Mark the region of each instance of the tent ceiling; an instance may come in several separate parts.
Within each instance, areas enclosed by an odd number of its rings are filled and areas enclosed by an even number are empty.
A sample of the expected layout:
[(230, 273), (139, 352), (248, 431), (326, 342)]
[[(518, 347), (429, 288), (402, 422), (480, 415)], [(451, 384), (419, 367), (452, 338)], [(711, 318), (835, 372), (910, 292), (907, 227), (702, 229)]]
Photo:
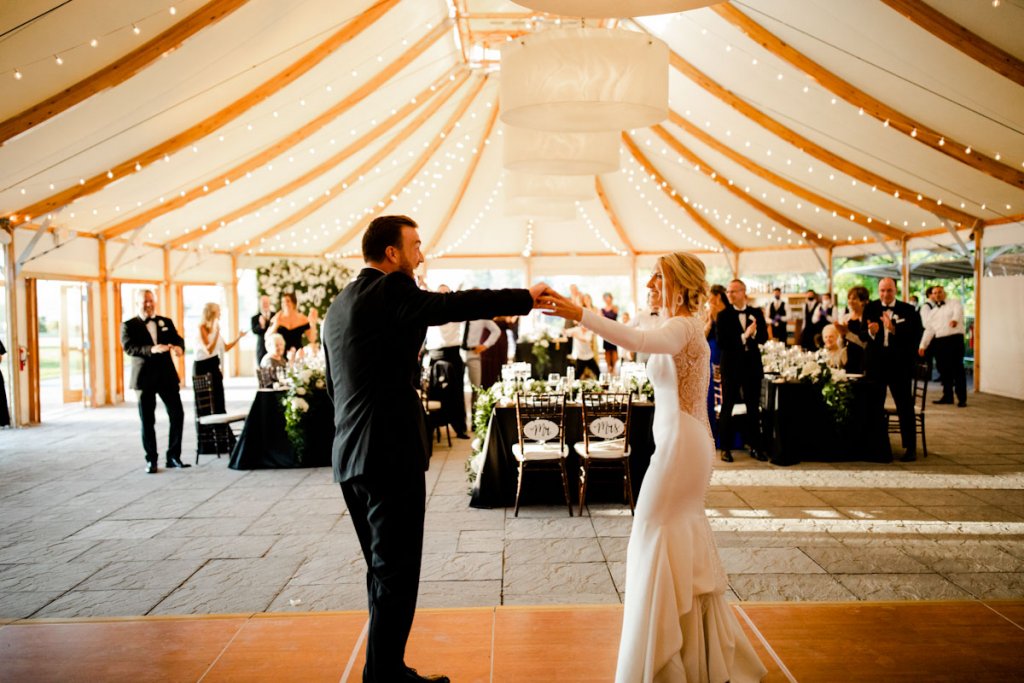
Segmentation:
[[(420, 221), (426, 250), (435, 258), (653, 254), (682, 248), (710, 252), (727, 247), (755, 254), (797, 249), (810, 270), (818, 268), (809, 246), (878, 249), (877, 239), (946, 234), (945, 220), (966, 231), (980, 221), (995, 225), (1020, 221), (1024, 197), (1024, 87), (896, 12), (889, 4), (921, 5), (910, 0), (834, 3), (811, 0), (750, 0), (691, 12), (632, 20), (588, 20), (587, 24), (647, 31), (665, 40), (674, 53), (670, 81), (671, 118), (656, 127), (624, 132), (621, 171), (595, 178), (595, 197), (580, 202), (571, 222), (506, 215), (497, 98), (500, 69), (492, 49), (517, 35), (581, 21), (534, 13), (506, 0), (304, 0), (290, 4), (270, 0), (141, 0), (87, 12), (84, 6), (31, 0), (0, 5), (0, 77), (6, 83), (0, 109), (0, 214), (34, 226), (51, 214), (53, 227), (130, 242), (133, 253), (163, 246), (255, 258), (280, 254), (355, 256), (362, 227), (378, 212), (405, 212)], [(1024, 57), (1024, 7), (1008, 2), (929, 0), (927, 5), (1018, 60)], [(17, 132), (19, 114), (84, 82), (97, 91), (68, 109)], [(164, 51), (124, 80), (100, 72), (144, 47), (151, 40)], [(917, 139), (901, 128), (904, 120), (921, 127)], [(944, 143), (926, 139), (925, 131), (938, 131)]]

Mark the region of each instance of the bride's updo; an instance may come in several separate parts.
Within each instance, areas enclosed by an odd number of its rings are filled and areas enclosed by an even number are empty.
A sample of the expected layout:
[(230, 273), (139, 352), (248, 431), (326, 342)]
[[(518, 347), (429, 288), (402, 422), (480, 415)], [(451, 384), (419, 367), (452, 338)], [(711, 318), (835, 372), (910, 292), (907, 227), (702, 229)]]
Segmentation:
[(708, 284), (706, 280), (706, 267), (700, 259), (687, 252), (675, 252), (659, 257), (656, 266), (662, 274), (663, 291), (662, 296), (662, 303), (673, 315), (684, 311), (692, 315), (702, 310), (708, 296)]

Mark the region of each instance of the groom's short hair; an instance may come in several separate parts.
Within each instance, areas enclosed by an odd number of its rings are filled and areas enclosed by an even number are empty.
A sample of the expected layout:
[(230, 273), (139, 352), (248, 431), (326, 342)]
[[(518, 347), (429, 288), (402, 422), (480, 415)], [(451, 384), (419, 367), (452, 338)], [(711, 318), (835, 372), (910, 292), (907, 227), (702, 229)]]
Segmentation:
[(375, 218), (368, 227), (362, 238), (362, 254), (365, 262), (381, 262), (385, 260), (387, 247), (402, 248), (402, 227), (419, 227), (413, 219), (403, 215), (386, 215)]

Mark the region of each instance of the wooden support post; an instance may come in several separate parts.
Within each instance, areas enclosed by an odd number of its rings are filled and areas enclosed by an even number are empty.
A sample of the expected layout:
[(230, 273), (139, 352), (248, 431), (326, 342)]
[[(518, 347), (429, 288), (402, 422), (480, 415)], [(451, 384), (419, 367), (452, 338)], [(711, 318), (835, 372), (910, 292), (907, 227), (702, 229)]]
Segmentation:
[(910, 268), (909, 259), (908, 238), (904, 237), (901, 241), (901, 270), (902, 292), (902, 300), (909, 303), (910, 291)]
[[(231, 335), (236, 335), (240, 332), (239, 323), (240, 320), (239, 309), (237, 258), (236, 254), (232, 253), (230, 262), (231, 268), (231, 284), (227, 299), (231, 309), (230, 313), (231, 317), (230, 321), (231, 331)], [(231, 377), (239, 377), (240, 351), (239, 344), (236, 344), (232, 350), (232, 358)]]
[(96, 394), (94, 389), (94, 401), (96, 405), (108, 405), (113, 403), (111, 388), (113, 350), (110, 341), (110, 305), (108, 291), (109, 284), (107, 266), (106, 239), (99, 235), (98, 242), (100, 322), (100, 338), (101, 342), (100, 355), (102, 362), (103, 389), (102, 396)]
[(5, 246), (6, 256), (6, 265), (5, 270), (7, 299), (6, 306), (8, 315), (9, 351), (11, 355), (11, 404), (13, 408), (12, 425), (16, 427), (23, 424), (21, 395), (22, 387), (20, 365), (19, 330), (17, 316), (17, 293), (16, 288), (17, 280), (15, 275), (16, 265), (16, 257), (14, 241), (14, 227), (8, 230), (9, 240)]
[(40, 390), (40, 382), (38, 318), (37, 281), (34, 277), (24, 279), (25, 287), (26, 311), (26, 345), (29, 356), (27, 365), (28, 371), (28, 388), (29, 410), (27, 424), (39, 424), (41, 417)]
[(524, 263), (526, 278), (525, 287), (529, 288), (533, 283), (532, 260), (530, 257), (524, 257)]
[(827, 290), (833, 298), (833, 302), (835, 303), (834, 281), (834, 266), (833, 247), (827, 247), (827, 276), (828, 280), (827, 285)]
[(634, 252), (631, 256), (631, 276), (630, 289), (635, 308), (635, 314), (639, 313), (641, 309), (641, 303), (639, 299), (637, 257)]
[(973, 332), (973, 355), (974, 359), (973, 372), (973, 378), (974, 392), (980, 392), (980, 372), (981, 368), (980, 359), (980, 324), (982, 312), (981, 298), (985, 264), (983, 245), (984, 226), (978, 224), (974, 227), (973, 234), (975, 251), (974, 252), (974, 287), (975, 309)]

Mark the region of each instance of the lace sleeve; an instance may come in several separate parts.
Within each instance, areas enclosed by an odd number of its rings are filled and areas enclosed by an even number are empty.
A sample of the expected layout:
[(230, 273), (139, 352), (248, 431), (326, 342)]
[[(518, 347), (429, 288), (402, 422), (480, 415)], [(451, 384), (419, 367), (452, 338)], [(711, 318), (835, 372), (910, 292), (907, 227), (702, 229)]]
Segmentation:
[(695, 328), (681, 318), (670, 318), (662, 325), (657, 328), (649, 329), (634, 328), (606, 318), (601, 315), (588, 310), (584, 310), (581, 324), (605, 339), (628, 350), (644, 353), (661, 354), (675, 354), (682, 350)]

